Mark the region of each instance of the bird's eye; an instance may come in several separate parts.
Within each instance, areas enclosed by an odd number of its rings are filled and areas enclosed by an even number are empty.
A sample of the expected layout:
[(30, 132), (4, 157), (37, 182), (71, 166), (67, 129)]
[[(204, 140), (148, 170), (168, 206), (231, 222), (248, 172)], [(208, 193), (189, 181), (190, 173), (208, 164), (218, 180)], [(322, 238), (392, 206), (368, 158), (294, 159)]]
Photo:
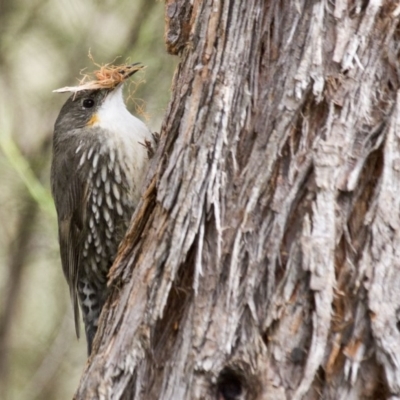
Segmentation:
[(95, 105), (95, 101), (93, 99), (89, 98), (83, 100), (82, 105), (85, 108), (91, 108)]

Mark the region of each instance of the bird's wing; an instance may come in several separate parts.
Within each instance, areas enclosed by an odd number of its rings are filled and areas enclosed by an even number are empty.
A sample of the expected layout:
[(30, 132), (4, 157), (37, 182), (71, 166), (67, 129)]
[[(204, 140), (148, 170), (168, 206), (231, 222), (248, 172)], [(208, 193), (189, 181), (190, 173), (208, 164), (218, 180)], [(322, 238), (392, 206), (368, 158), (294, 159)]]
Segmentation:
[(79, 306), (77, 292), (77, 284), (79, 273), (83, 230), (85, 226), (88, 189), (87, 183), (82, 180), (68, 161), (68, 154), (58, 156), (54, 158), (52, 168), (52, 190), (58, 215), (59, 237), (61, 259), (63, 270), (69, 286), (71, 298), (73, 304), (76, 334), (80, 337), (80, 329)]

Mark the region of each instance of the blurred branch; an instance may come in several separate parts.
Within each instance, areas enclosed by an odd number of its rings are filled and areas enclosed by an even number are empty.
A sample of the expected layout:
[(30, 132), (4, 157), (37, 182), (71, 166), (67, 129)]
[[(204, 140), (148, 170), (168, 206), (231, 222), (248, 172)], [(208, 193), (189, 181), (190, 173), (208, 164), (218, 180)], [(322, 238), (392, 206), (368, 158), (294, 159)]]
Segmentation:
[(134, 18), (131, 24), (131, 29), (128, 35), (121, 53), (129, 53), (136, 44), (139, 38), (140, 30), (144, 21), (148, 19), (153, 9), (156, 5), (156, 0), (142, 0), (139, 8), (140, 12), (136, 13)]
[(5, 286), (5, 292), (3, 306), (0, 317), (0, 379), (2, 390), (2, 396), (6, 396), (7, 390), (6, 391), (8, 376), (8, 359), (10, 332), (13, 318), (16, 310), (17, 300), (19, 296), (22, 278), (22, 274), (26, 259), (29, 252), (28, 248), (31, 236), (32, 236), (38, 209), (37, 203), (33, 201), (31, 197), (26, 195), (22, 211), (19, 216), (17, 232), (14, 240), (11, 244), (9, 252), (8, 275), (7, 283)]
[(41, 183), (33, 171), (28, 161), (21, 153), (13, 138), (4, 134), (0, 136), (0, 147), (12, 168), (15, 170), (25, 185), (33, 199), (35, 200), (42, 210), (54, 216), (55, 216), (55, 208), (50, 193)]

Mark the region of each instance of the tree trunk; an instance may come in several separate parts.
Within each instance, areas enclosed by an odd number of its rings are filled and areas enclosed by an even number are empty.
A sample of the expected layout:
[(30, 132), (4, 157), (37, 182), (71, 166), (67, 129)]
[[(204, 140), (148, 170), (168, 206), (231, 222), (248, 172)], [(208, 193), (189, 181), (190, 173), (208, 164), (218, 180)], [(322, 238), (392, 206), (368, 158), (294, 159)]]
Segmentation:
[(152, 162), (143, 199), (109, 278), (113, 290), (104, 312), (92, 355), (83, 376), (75, 399), (369, 399), (400, 398), (400, 109), (399, 78), (400, 8), (396, 1), (226, 0), (166, 0), (166, 39), (169, 52), (182, 56), (173, 85), (172, 99), (162, 128), (160, 146)]

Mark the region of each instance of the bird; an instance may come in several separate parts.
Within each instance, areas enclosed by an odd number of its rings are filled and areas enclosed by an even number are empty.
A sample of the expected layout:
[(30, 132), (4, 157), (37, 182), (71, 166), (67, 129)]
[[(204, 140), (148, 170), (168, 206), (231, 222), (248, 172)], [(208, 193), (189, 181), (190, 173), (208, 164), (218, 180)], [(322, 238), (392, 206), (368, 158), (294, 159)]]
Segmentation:
[(54, 125), (53, 146), (51, 169), (51, 189), (57, 213), (59, 243), (62, 268), (67, 281), (73, 306), (76, 334), (80, 336), (80, 309), (82, 313), (87, 342), (87, 353), (91, 354), (100, 314), (108, 295), (107, 278), (109, 270), (116, 256), (119, 245), (125, 235), (132, 215), (140, 200), (140, 190), (149, 161), (148, 150), (155, 145), (153, 135), (145, 124), (127, 110), (123, 97), (123, 85), (126, 80), (143, 67), (136, 63), (125, 67), (103, 69), (97, 80), (74, 88), (64, 88), (56, 91), (63, 92), (68, 91), (73, 92), (62, 107)]

